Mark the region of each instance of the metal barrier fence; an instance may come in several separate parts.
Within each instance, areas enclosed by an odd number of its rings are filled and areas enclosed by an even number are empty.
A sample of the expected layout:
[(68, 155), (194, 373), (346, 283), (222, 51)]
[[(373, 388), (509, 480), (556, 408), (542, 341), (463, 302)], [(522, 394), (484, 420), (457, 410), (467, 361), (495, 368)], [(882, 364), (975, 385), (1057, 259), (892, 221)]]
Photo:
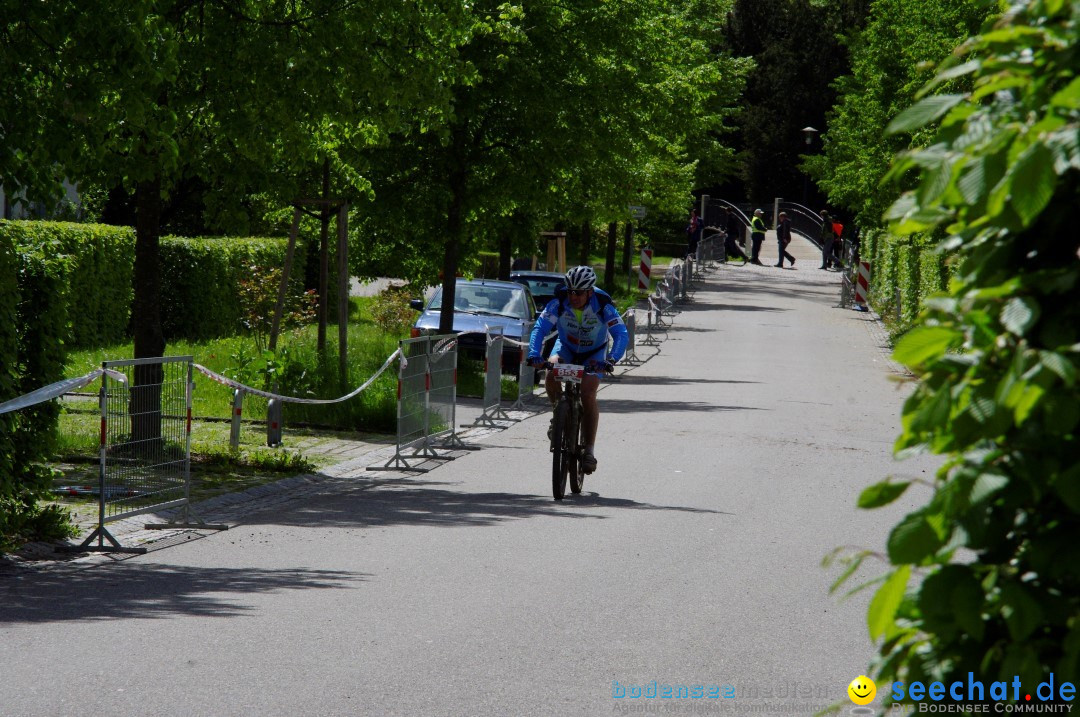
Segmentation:
[(470, 426), (500, 427), (496, 421), (514, 421), (501, 406), (502, 376), (502, 361), (504, 341), (503, 330), (501, 326), (487, 328), (487, 344), (485, 358), (485, 370), (484, 393), (481, 415)]
[(641, 361), (636, 354), (637, 339), (636, 338), (636, 310), (630, 307), (623, 315), (624, 323), (627, 329), (628, 337), (627, 347), (622, 362), (632, 365), (639, 365)]
[(451, 449), (476, 449), (465, 445), (457, 435), (456, 425), (457, 369), (458, 358), (457, 341), (454, 335), (429, 336), (428, 356), (429, 382), (427, 444), (430, 449), (438, 448)]
[(845, 243), (845, 255), (843, 264), (841, 290), (838, 308), (852, 308), (855, 296), (855, 284), (857, 279), (859, 262), (858, 257), (858, 253), (853, 243), (849, 241)]
[(144, 553), (146, 548), (124, 548), (105, 527), (105, 523), (141, 514), (183, 506), (183, 521), (145, 525), (147, 529), (191, 527), (222, 530), (228, 526), (191, 522), (190, 508), (191, 490), (190, 460), (193, 357), (186, 356), (102, 362), (102, 384), (99, 394), (101, 416), (97, 528), (80, 545), (62, 548), (66, 552), (121, 552)]
[(528, 342), (536, 322), (523, 322), (521, 334), (523, 341), (520, 347), (518, 373), (518, 395), (515, 401), (511, 406), (511, 410), (526, 410), (526, 401), (531, 399), (534, 393), (536, 377), (536, 369), (528, 363)]
[(659, 326), (659, 310), (652, 296), (648, 296), (647, 299), (649, 307), (647, 314), (646, 329), (646, 336), (639, 344), (643, 346), (657, 346), (660, 342), (658, 338), (652, 335), (653, 326)]
[[(399, 340), (399, 362), (397, 396), (397, 426), (395, 452), (385, 465), (367, 467), (372, 470), (410, 470), (426, 472), (411, 465), (408, 459), (417, 458), (424, 460), (438, 456), (428, 445), (428, 428), (430, 424), (429, 393), (430, 386), (429, 359), (430, 336)], [(409, 449), (413, 451), (407, 456), (402, 452)]]

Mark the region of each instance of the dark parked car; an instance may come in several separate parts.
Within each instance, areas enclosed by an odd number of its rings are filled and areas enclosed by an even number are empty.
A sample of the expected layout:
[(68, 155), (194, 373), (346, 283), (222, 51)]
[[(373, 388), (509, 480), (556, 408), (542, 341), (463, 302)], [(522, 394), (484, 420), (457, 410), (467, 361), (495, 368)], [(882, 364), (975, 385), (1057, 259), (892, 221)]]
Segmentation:
[[(466, 355), (482, 359), (486, 350), (485, 327), (502, 327), (504, 336), (517, 341), (528, 341), (529, 335), (523, 335), (523, 323), (532, 324), (537, 312), (533, 298), (523, 285), (513, 282), (490, 280), (472, 280), (458, 279), (455, 287), (453, 333), (476, 332), (460, 337), (459, 350)], [(414, 324), (411, 334), (415, 337), (424, 334), (434, 334), (438, 332), (440, 313), (442, 305), (442, 287), (435, 291), (425, 307), (421, 299), (412, 300), (411, 305), (422, 312)], [(503, 372), (517, 376), (521, 347), (506, 343), (503, 350)]]
[(520, 270), (511, 272), (510, 280), (527, 286), (534, 299), (538, 311), (543, 309), (550, 300), (554, 298), (556, 289), (565, 285), (565, 276), (557, 272)]

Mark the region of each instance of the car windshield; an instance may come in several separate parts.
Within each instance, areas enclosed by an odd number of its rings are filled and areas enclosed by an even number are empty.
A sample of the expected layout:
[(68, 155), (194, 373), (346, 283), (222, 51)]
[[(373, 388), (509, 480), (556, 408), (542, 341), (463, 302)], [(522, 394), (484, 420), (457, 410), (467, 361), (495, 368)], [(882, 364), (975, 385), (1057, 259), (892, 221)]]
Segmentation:
[[(504, 316), (514, 318), (529, 318), (524, 291), (501, 287), (465, 284), (457, 286), (455, 291), (454, 306), (456, 312)], [(442, 292), (441, 288), (436, 291), (428, 308), (432, 310), (442, 309)]]
[(525, 278), (530, 291), (535, 296), (554, 296), (557, 288), (563, 285), (563, 280), (557, 279)]

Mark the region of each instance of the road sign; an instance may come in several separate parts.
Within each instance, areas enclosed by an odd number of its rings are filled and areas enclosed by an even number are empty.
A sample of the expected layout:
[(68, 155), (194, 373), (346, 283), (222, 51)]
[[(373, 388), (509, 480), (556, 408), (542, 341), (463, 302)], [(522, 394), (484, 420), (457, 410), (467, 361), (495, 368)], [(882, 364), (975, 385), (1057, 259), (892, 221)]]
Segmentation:
[(646, 207), (637, 205), (629, 205), (629, 209), (631, 213), (632, 218), (637, 219), (642, 219), (646, 216), (647, 212)]

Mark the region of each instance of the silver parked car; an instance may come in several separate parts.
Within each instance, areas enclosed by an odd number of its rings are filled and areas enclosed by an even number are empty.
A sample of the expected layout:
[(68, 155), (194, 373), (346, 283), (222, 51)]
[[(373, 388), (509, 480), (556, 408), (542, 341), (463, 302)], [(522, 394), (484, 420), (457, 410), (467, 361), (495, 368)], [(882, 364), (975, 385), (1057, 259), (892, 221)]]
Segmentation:
[[(517, 341), (528, 342), (528, 333), (537, 312), (533, 298), (525, 286), (515, 282), (481, 279), (470, 280), (458, 279), (455, 287), (453, 332), (467, 334), (459, 339), (459, 350), (466, 355), (482, 358), (486, 351), (485, 327), (502, 327), (504, 336)], [(442, 288), (438, 287), (425, 306), (420, 299), (411, 300), (411, 306), (422, 311), (410, 331), (413, 337), (438, 332), (442, 300)], [(511, 375), (516, 375), (520, 359), (521, 347), (506, 343), (503, 350), (503, 371)]]

